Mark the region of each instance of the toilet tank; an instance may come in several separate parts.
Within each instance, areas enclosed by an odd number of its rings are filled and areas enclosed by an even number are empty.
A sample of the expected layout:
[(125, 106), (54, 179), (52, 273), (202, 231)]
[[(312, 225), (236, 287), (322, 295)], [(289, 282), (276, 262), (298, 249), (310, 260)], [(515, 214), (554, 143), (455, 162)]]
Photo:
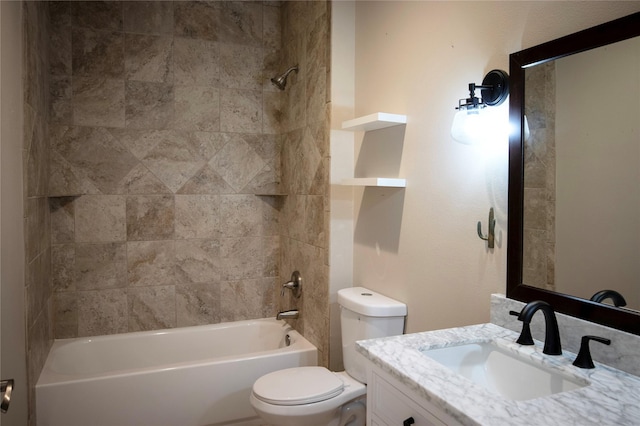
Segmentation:
[(362, 355), (356, 352), (355, 345), (356, 340), (362, 340), (403, 334), (407, 308), (405, 304), (362, 287), (345, 288), (338, 291), (338, 302), (341, 308), (341, 323), (343, 358), (345, 370), (348, 374), (362, 383), (366, 383), (365, 359)]

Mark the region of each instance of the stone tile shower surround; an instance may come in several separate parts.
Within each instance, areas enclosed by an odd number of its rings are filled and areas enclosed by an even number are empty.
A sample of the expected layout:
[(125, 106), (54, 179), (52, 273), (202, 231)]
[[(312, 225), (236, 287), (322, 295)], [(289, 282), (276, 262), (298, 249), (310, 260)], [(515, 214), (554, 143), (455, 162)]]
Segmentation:
[(22, 11), (23, 39), (24, 126), (23, 143), (23, 181), (25, 253), (25, 298), (27, 358), (27, 381), (29, 408), (29, 424), (35, 424), (34, 413), (35, 385), (49, 350), (53, 336), (50, 322), (52, 291), (49, 279), (51, 272), (50, 218), (47, 196), (47, 172), (49, 161), (49, 152), (47, 148), (48, 122), (48, 61), (47, 48), (49, 36), (49, 27), (47, 6), (46, 2), (24, 2)]
[[(328, 182), (327, 86), (328, 2), (50, 2), (50, 156), (49, 187), (51, 218), (51, 247), (55, 337), (60, 338), (166, 328), (273, 316), (278, 308), (300, 307), (304, 316), (295, 326), (328, 355), (328, 280), (325, 236)], [(304, 306), (284, 306), (294, 301), (279, 300), (280, 280), (287, 279), (294, 267), (305, 273)], [(288, 62), (300, 63), (301, 69), (282, 93), (268, 82)], [(290, 194), (286, 198), (255, 194)], [(287, 49), (286, 36), (296, 41)]]
[(51, 201), (53, 277), (55, 293), (55, 337), (75, 337), (184, 326), (269, 316), (274, 315), (274, 287), (278, 279), (279, 238), (277, 200), (252, 194), (280, 192), (280, 139), (276, 120), (263, 120), (265, 106), (280, 95), (265, 82), (275, 64), (280, 42), (280, 7), (251, 2), (56, 2), (51, 4), (52, 42), (50, 46), (52, 84), (49, 195), (58, 196)]
[(330, 66), (330, 40), (329, 31), (331, 2), (322, 1), (282, 2), (282, 48), (280, 68), (284, 70), (297, 63), (300, 68), (299, 74), (291, 74), (283, 96), (281, 125), (282, 133), (282, 187), (288, 196), (284, 198), (280, 216), (281, 226), (281, 277), (286, 280), (294, 269), (300, 269), (303, 275), (303, 290), (301, 299), (279, 299), (280, 309), (298, 308), (301, 312), (301, 319), (290, 321), (319, 351), (319, 364), (328, 367), (329, 362), (329, 189), (330, 154), (329, 149), (330, 100), (329, 96)]
[(528, 89), (525, 95), (526, 114), (530, 130), (530, 135), (524, 146), (525, 164), (524, 199), (524, 241), (523, 280), (531, 285), (549, 290), (555, 291), (555, 218), (556, 208), (555, 195), (556, 191), (555, 184), (556, 179), (555, 120), (556, 101), (555, 86), (555, 65), (553, 61), (526, 70), (526, 85)]

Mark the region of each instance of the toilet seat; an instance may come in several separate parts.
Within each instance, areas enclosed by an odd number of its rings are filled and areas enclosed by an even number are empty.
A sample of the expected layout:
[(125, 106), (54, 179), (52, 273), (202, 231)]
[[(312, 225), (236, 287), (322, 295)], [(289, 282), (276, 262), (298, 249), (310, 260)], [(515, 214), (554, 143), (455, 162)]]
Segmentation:
[(253, 385), (253, 395), (260, 400), (273, 405), (289, 406), (310, 404), (327, 400), (333, 398), (342, 393), (345, 387), (344, 382), (334, 373), (323, 367), (296, 367), (273, 372), (261, 377)]

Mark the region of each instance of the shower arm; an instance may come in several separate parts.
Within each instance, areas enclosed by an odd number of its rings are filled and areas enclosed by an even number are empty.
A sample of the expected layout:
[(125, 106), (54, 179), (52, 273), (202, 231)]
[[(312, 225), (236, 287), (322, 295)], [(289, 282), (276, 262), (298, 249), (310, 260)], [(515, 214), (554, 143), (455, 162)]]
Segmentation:
[(290, 73), (294, 71), (297, 73), (299, 71), (299, 67), (296, 65), (297, 66), (293, 66), (288, 69), (283, 73), (283, 77), (286, 78), (287, 78)]

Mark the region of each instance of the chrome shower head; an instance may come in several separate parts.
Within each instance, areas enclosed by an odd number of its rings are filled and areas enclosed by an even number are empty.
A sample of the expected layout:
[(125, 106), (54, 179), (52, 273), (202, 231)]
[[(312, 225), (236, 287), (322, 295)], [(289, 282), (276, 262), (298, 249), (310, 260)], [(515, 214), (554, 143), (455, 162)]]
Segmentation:
[(277, 87), (281, 90), (285, 90), (288, 75), (295, 70), (296, 74), (299, 70), (297, 65), (290, 68), (281, 75), (277, 77), (271, 79), (271, 82)]

